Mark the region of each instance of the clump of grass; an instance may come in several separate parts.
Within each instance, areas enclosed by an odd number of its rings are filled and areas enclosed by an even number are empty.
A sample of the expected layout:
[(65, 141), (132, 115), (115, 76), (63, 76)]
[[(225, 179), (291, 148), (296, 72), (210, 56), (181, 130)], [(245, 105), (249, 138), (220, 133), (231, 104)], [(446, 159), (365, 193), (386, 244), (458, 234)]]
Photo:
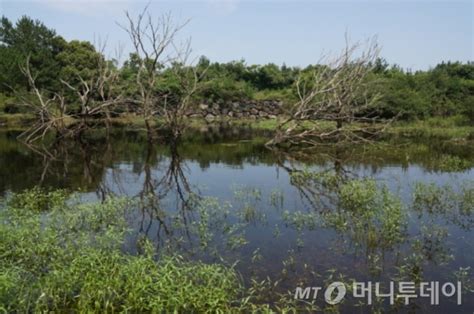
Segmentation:
[(59, 206), (64, 205), (65, 197), (67, 196), (67, 192), (63, 190), (46, 191), (37, 186), (29, 190), (25, 190), (22, 194), (16, 194), (12, 195), (8, 201), (7, 205), (11, 208), (15, 208), (20, 209), (26, 212), (40, 212), (55, 208)]
[(417, 212), (421, 212), (426, 211), (430, 213), (440, 213), (448, 211), (454, 207), (454, 203), (455, 201), (454, 197), (455, 195), (450, 187), (439, 187), (433, 183), (428, 184), (420, 182), (416, 182), (413, 195), (413, 207)]
[(451, 140), (456, 139), (460, 140), (465, 139), (469, 139), (471, 133), (474, 131), (472, 125), (469, 124), (463, 116), (456, 116), (449, 118), (431, 118), (429, 119), (411, 122), (399, 122), (388, 129), (388, 135), (393, 136), (406, 138), (423, 139), (429, 138), (430, 139)]
[(361, 180), (350, 180), (342, 185), (339, 191), (339, 206), (342, 210), (333, 214), (337, 216), (342, 216), (335, 220), (344, 222), (341, 226), (344, 230), (349, 226), (354, 240), (359, 243), (364, 243), (369, 247), (382, 247), (389, 248), (404, 241), (406, 229), (406, 214), (400, 200), (396, 197), (384, 186), (378, 187), (374, 179), (365, 179)]
[(102, 203), (81, 204), (72, 200), (63, 192), (44, 192), (37, 188), (13, 196), (0, 207), (0, 311), (9, 312), (161, 312), (198, 312), (231, 310), (242, 291), (238, 277), (234, 270), (223, 265), (188, 262), (177, 256), (172, 257), (160, 256), (158, 262), (150, 244), (145, 242), (145, 254), (132, 256), (121, 251), (127, 229), (126, 216), (130, 206), (129, 200), (111, 198)]
[[(317, 211), (306, 214), (299, 212), (290, 213), (285, 212), (284, 220), (295, 226), (298, 231), (304, 228), (313, 229), (318, 226), (331, 228), (349, 237), (354, 246), (373, 249), (378, 248), (392, 248), (405, 240), (407, 224), (406, 219), (406, 211), (399, 198), (392, 194), (386, 186), (379, 186), (374, 179), (346, 179), (333, 172), (315, 172), (305, 170), (292, 174), (292, 182), (300, 188), (313, 194), (314, 206), (321, 206)], [(324, 203), (318, 203), (322, 198)]]
[(457, 156), (447, 155), (443, 155), (438, 161), (436, 164), (438, 170), (440, 170), (446, 172), (457, 172), (467, 170), (471, 168), (471, 163), (468, 161)]
[(0, 112), (0, 125), (2, 128), (13, 129), (24, 129), (35, 121), (35, 119), (34, 115), (25, 113), (21, 113), (7, 114)]
[(418, 182), (415, 186), (413, 196), (413, 208), (420, 216), (424, 214), (433, 215), (438, 215), (446, 218), (450, 222), (461, 227), (462, 228), (470, 230), (474, 225), (474, 221), (471, 216), (474, 209), (474, 184), (470, 181), (466, 181), (461, 183), (459, 191), (455, 191), (452, 186), (438, 186), (433, 183), (426, 183)]
[(438, 128), (449, 128), (459, 126), (465, 126), (469, 125), (469, 120), (467, 116), (459, 115), (454, 115), (456, 116), (444, 117), (431, 117), (426, 119), (425, 121), (428, 126)]
[(314, 213), (307, 213), (300, 211), (296, 211), (292, 212), (285, 210), (282, 215), (283, 221), (289, 226), (291, 226), (300, 232), (304, 230), (315, 230), (318, 225), (318, 216)]
[(42, 285), (41, 293), (36, 304), (36, 309), (42, 310), (53, 310), (76, 309), (82, 311), (107, 312), (122, 311), (194, 311), (199, 312), (207, 310), (224, 309), (230, 307), (232, 299), (237, 297), (239, 287), (237, 278), (233, 272), (220, 265), (208, 265), (200, 263), (186, 263), (178, 258), (164, 258), (157, 263), (149, 256), (132, 256), (123, 254), (117, 251), (111, 252), (106, 252), (98, 250), (90, 250), (75, 258), (66, 269), (57, 268), (41, 280)]

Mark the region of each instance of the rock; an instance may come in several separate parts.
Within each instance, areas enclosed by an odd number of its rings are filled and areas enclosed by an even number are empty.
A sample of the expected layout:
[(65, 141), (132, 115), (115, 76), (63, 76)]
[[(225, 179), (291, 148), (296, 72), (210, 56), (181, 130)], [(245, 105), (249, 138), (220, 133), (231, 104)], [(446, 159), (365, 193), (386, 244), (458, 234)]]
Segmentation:
[(186, 116), (191, 117), (204, 117), (208, 120), (214, 120), (220, 116), (224, 116), (234, 118), (242, 118), (242, 117), (254, 119), (262, 118), (275, 119), (283, 113), (282, 102), (277, 100), (266, 100), (264, 101), (247, 101), (235, 102), (237, 101), (230, 102), (230, 101), (215, 103), (201, 103), (194, 111), (192, 110), (186, 111)]

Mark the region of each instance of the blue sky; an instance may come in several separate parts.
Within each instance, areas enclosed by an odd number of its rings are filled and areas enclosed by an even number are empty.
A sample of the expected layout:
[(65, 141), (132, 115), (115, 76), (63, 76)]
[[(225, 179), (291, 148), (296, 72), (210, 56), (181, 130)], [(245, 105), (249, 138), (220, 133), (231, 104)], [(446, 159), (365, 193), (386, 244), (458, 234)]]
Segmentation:
[[(444, 60), (474, 61), (474, 0), (462, 1), (357, 1), (284, 1), (232, 0), (152, 1), (149, 9), (155, 15), (170, 11), (176, 20), (192, 19), (182, 33), (182, 37), (192, 37), (193, 54), (205, 55), (214, 61), (226, 61), (244, 59), (250, 64), (273, 63), (302, 66), (317, 62), (322, 54), (336, 52), (344, 46), (344, 34), (347, 29), (354, 41), (377, 35), (382, 48), (381, 55), (391, 63), (396, 63), (405, 68), (415, 69), (426, 69)], [(94, 37), (108, 37), (109, 48), (121, 42), (125, 44), (125, 51), (131, 51), (131, 46), (127, 44), (127, 36), (116, 23), (125, 22), (124, 9), (136, 14), (146, 5), (146, 1), (82, 0), (0, 0), (0, 13), (14, 20), (25, 14), (42, 21), (68, 40), (77, 39), (94, 41)]]

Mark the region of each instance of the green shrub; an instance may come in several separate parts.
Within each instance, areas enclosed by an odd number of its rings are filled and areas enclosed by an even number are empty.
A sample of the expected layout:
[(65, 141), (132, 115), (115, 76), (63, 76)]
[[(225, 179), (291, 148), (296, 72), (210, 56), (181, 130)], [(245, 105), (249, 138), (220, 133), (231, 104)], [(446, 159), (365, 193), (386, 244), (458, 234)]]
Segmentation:
[(13, 196), (0, 209), (0, 311), (9, 312), (171, 312), (204, 312), (230, 309), (240, 293), (240, 283), (234, 270), (221, 265), (185, 262), (182, 258), (161, 256), (157, 262), (152, 245), (145, 241), (145, 254), (131, 256), (121, 251), (127, 229), (126, 216), (132, 206), (128, 200), (111, 198), (102, 203), (80, 203), (73, 198), (68, 198), (63, 191), (46, 193), (36, 188)]
[(34, 188), (27, 190), (20, 194), (16, 194), (12, 195), (7, 204), (11, 208), (17, 208), (23, 211), (28, 212), (36, 212), (36, 211), (40, 212), (54, 209), (58, 206), (64, 205), (67, 194), (65, 190), (46, 191), (39, 187), (34, 187)]

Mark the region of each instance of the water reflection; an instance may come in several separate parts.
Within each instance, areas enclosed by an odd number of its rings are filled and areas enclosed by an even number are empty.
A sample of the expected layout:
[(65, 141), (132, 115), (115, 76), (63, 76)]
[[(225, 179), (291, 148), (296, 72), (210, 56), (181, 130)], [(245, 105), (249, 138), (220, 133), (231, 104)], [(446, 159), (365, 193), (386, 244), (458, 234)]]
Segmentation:
[[(420, 281), (425, 280), (452, 280), (462, 267), (474, 266), (473, 219), (474, 190), (472, 186), (474, 155), (473, 147), (450, 143), (378, 145), (369, 147), (327, 148), (302, 153), (276, 152), (264, 148), (265, 134), (255, 134), (248, 130), (218, 128), (183, 136), (182, 143), (152, 143), (139, 133), (114, 130), (109, 138), (100, 134), (92, 134), (84, 142), (58, 142), (40, 147), (26, 147), (14, 140), (15, 133), (0, 133), (0, 191), (5, 193), (35, 186), (59, 187), (82, 192), (84, 196), (103, 200), (109, 195), (124, 195), (134, 198), (136, 209), (129, 219), (132, 230), (125, 249), (133, 253), (141, 250), (140, 242), (145, 238), (151, 239), (159, 250), (182, 254), (191, 258), (235, 264), (248, 285), (270, 277), (272, 294), (267, 291), (267, 299), (275, 298), (275, 293), (293, 289), (298, 285), (317, 286), (336, 279), (349, 283), (353, 280), (369, 280), (387, 283), (391, 279)], [(432, 310), (423, 300), (417, 300), (412, 307)], [(473, 306), (473, 299), (465, 298), (466, 309)], [(435, 309), (442, 312), (451, 307), (448, 303)], [(377, 304), (369, 309), (386, 308), (386, 304)], [(349, 310), (355, 299), (340, 308)]]
[[(186, 176), (186, 166), (178, 152), (178, 143), (174, 142), (166, 143), (169, 150), (169, 157), (159, 161), (155, 160), (156, 154), (153, 143), (148, 142), (146, 146), (146, 154), (141, 171), (143, 178), (142, 188), (136, 196), (139, 201), (138, 206), (140, 214), (138, 233), (139, 236), (146, 236), (153, 239), (157, 245), (158, 249), (166, 244), (170, 245), (172, 240), (175, 245), (179, 245), (175, 234), (178, 228), (175, 228), (178, 220), (182, 230), (178, 238), (184, 237), (187, 241), (191, 241), (191, 237), (188, 224), (193, 219), (192, 214), (193, 209), (199, 199), (199, 190), (192, 188)], [(174, 218), (175, 221), (171, 220), (168, 213), (164, 210), (165, 208), (169, 211), (177, 214)], [(153, 171), (158, 164), (161, 169), (159, 175)], [(169, 195), (175, 196), (171, 203), (165, 203), (170, 200)], [(156, 235), (151, 235), (153, 230)]]

